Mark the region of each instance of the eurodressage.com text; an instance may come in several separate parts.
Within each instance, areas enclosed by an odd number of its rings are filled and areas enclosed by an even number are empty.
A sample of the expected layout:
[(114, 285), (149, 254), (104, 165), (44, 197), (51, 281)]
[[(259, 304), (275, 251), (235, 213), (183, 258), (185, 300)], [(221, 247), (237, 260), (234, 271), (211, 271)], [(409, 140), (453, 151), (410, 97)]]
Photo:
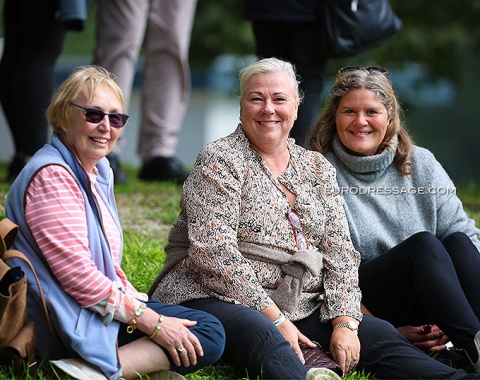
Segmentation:
[(326, 194), (339, 194), (362, 195), (366, 195), (370, 194), (375, 195), (448, 195), (456, 193), (456, 187), (442, 187), (346, 187), (332, 188), (330, 187), (326, 189)]

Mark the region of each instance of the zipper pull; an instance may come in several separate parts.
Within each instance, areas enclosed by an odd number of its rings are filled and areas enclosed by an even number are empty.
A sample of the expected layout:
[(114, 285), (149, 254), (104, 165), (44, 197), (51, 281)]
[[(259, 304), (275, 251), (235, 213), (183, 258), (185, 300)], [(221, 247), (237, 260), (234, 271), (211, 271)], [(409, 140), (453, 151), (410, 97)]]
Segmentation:
[(352, 12), (357, 12), (358, 6), (358, 1), (360, 0), (352, 0), (351, 3), (351, 8)]

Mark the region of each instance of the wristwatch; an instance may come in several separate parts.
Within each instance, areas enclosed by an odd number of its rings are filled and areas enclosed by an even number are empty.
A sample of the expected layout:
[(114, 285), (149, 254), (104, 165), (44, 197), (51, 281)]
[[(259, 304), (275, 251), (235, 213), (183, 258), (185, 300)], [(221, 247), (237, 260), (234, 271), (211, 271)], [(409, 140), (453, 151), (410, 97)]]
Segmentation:
[(341, 322), (337, 324), (333, 327), (333, 330), (335, 330), (339, 328), (347, 328), (351, 330), (352, 331), (357, 331), (358, 329), (358, 325), (354, 322), (350, 320), (342, 322)]

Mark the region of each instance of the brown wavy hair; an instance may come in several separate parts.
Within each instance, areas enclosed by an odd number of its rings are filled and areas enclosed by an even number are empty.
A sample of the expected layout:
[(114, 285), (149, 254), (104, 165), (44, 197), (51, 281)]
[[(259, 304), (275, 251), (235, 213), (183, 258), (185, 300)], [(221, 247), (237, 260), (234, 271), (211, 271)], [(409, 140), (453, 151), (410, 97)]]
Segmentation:
[(378, 147), (377, 154), (381, 152), (386, 148), (395, 149), (391, 141), (394, 136), (398, 138), (396, 153), (394, 159), (394, 164), (397, 169), (405, 175), (411, 174), (411, 163), (409, 160), (412, 150), (413, 143), (412, 139), (406, 130), (403, 121), (403, 112), (400, 106), (391, 82), (387, 75), (379, 71), (362, 68), (357, 69), (345, 71), (338, 74), (319, 118), (314, 126), (309, 133), (306, 143), (307, 148), (323, 153), (328, 152), (332, 147), (333, 138), (337, 134), (336, 123), (336, 115), (339, 104), (345, 95), (350, 91), (354, 89), (366, 89), (372, 91), (376, 96), (377, 100), (383, 104), (388, 112), (389, 122), (384, 139)]

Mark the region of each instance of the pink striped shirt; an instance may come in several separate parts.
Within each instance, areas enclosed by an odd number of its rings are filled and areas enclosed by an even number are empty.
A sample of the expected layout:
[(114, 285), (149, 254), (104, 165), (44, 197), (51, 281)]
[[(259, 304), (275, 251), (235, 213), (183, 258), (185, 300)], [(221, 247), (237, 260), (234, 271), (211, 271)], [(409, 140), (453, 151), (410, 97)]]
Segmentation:
[(25, 214), (27, 222), (41, 251), (63, 289), (83, 307), (88, 308), (101, 314), (106, 325), (113, 319), (126, 323), (130, 321), (141, 300), (147, 300), (147, 295), (137, 292), (127, 279), (119, 263), (121, 236), (113, 217), (104, 202), (95, 189), (95, 176), (91, 176), (93, 193), (100, 207), (106, 236), (110, 247), (116, 273), (120, 281), (113, 281), (99, 271), (91, 257), (88, 240), (87, 222), (83, 196), (74, 178), (64, 167), (57, 165), (49, 165), (38, 172), (27, 189)]

